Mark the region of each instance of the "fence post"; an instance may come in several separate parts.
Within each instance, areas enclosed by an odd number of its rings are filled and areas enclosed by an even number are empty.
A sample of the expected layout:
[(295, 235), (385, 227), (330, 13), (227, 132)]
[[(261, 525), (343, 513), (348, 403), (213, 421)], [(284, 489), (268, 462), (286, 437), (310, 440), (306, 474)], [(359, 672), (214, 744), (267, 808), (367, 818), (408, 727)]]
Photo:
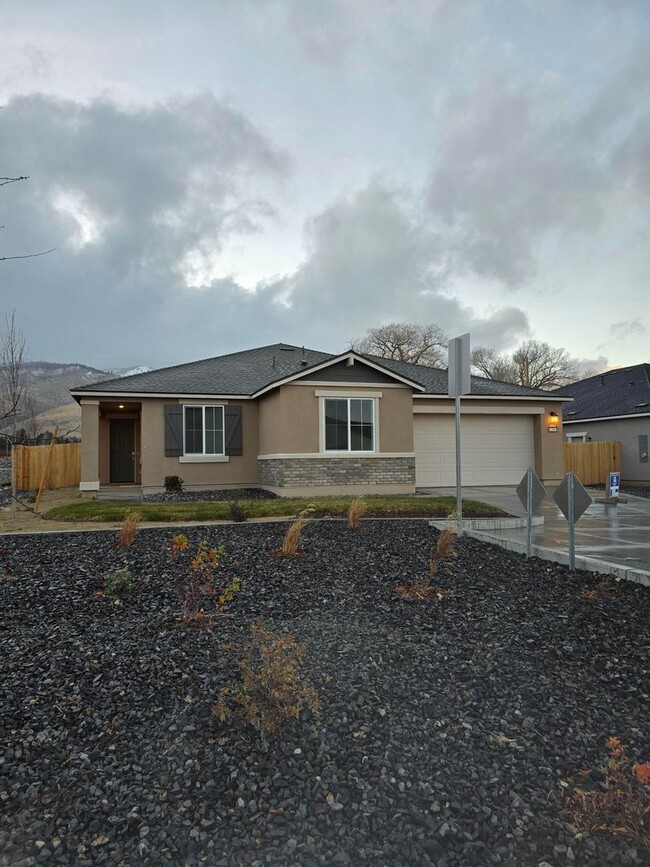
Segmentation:
[(49, 446), (49, 448), (38, 491), (33, 511), (38, 512), (43, 490), (45, 485), (50, 465), (56, 439), (58, 435), (58, 425), (54, 431)]
[(11, 444), (10, 460), (11, 492), (11, 517), (14, 521), (16, 517), (16, 501), (17, 491), (16, 478), (17, 470), (16, 463), (15, 446), (13, 442)]

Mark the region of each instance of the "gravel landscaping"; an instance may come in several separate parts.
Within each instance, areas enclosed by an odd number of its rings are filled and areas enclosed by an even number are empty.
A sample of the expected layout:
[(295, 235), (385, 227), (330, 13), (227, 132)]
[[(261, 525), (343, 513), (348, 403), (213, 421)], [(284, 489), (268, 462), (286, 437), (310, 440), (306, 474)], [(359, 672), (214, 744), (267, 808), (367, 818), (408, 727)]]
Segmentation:
[[(340, 522), (317, 522), (307, 529), (303, 557), (276, 557), (287, 524), (251, 524), (187, 529), (191, 547), (203, 539), (226, 548), (220, 565), (226, 578), (241, 577), (242, 588), (225, 615), (215, 616), (210, 630), (178, 629), (177, 565), (170, 561), (171, 529), (140, 530), (133, 548), (117, 549), (115, 531), (3, 537), (0, 541), (0, 624), (2, 631), (0, 698), (0, 865), (435, 865), (439, 867), (648, 864), (648, 854), (623, 837), (574, 834), (562, 820), (563, 791), (577, 772), (604, 764), (607, 738), (615, 734), (627, 746), (632, 762), (649, 760), (648, 644), (650, 595), (645, 587), (621, 582), (603, 600), (584, 597), (603, 577), (516, 555), (470, 538), (457, 541), (459, 558), (441, 563), (436, 582), (448, 592), (422, 603), (397, 596), (394, 587), (426, 574), (428, 558), (438, 534), (423, 521), (370, 521), (354, 532)], [(308, 712), (273, 736), (262, 736), (238, 717), (222, 724), (211, 711), (220, 689), (237, 676), (237, 651), (258, 616), (275, 632), (293, 632), (307, 647), (306, 674), (321, 698), (320, 714)], [(98, 593), (110, 568), (129, 568), (136, 591), (119, 601)]]
[(276, 499), (277, 495), (272, 492), (259, 488), (242, 488), (244, 489), (200, 490), (187, 490), (171, 492), (164, 492), (142, 495), (139, 500), (144, 503), (167, 503), (190, 502), (219, 502), (223, 501)]

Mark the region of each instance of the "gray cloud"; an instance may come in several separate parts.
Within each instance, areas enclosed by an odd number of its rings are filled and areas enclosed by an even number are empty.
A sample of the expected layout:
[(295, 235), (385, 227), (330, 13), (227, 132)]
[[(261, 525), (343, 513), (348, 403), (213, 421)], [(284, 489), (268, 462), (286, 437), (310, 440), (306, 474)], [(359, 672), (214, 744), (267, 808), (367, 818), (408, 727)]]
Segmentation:
[(612, 231), (621, 228), (620, 200), (624, 195), (627, 213), (647, 214), (650, 187), (647, 155), (650, 143), (647, 84), (650, 66), (647, 54), (631, 61), (630, 65), (598, 92), (589, 105), (581, 110), (571, 103), (559, 80), (544, 76), (532, 81), (518, 73), (488, 75), (473, 89), (460, 93), (452, 90), (438, 100), (436, 117), (440, 140), (426, 195), (431, 214), (447, 237), (455, 268), (497, 280), (514, 289), (522, 286), (536, 274), (541, 246), (553, 239), (563, 240), (569, 235), (593, 235), (611, 219)]
[(268, 36), (297, 45), (306, 59), (329, 68), (340, 69), (342, 65), (356, 73), (384, 68), (388, 64), (402, 74), (409, 73), (410, 77), (425, 66), (432, 66), (454, 47), (454, 39), (480, 12), (481, 0), (340, 0), (313, 3), (295, 0), (235, 0), (238, 15), (245, 9), (250, 23)]
[(594, 358), (580, 358), (576, 359), (576, 364), (577, 374), (579, 378), (587, 378), (603, 371), (607, 369), (609, 364), (609, 360), (606, 356), (600, 355)]
[(611, 325), (609, 330), (611, 335), (617, 340), (623, 340), (632, 335), (640, 335), (646, 333), (647, 329), (643, 321), (641, 320), (630, 320), (628, 321), (622, 321)]
[(210, 284), (203, 274), (228, 238), (257, 231), (274, 213), (266, 195), (287, 172), (287, 157), (270, 144), (246, 118), (207, 93), (152, 106), (126, 108), (103, 98), (84, 104), (38, 95), (13, 98), (1, 116), (0, 164), (7, 174), (30, 174), (30, 181), (2, 189), (2, 251), (6, 256), (57, 247), (50, 256), (21, 263), (3, 263), (3, 290), (14, 298), (23, 328), (43, 354), (95, 357), (98, 342), (103, 345), (103, 360), (112, 349), (113, 358), (156, 355), (156, 361), (163, 361), (155, 323), (163, 320), (170, 297), (177, 296), (199, 313), (187, 283)]
[(434, 322), (450, 332), (473, 330), (482, 341), (499, 348), (530, 334), (526, 313), (515, 307), (497, 309), (484, 318), (456, 299), (446, 295), (446, 253), (443, 240), (416, 218), (409, 198), (374, 179), (367, 187), (334, 202), (307, 225), (307, 256), (296, 272), (267, 286), (266, 290), (288, 305), (287, 322), (309, 323), (309, 332), (322, 336), (322, 341), (340, 339), (344, 328), (346, 338), (360, 337), (367, 328), (392, 321)]

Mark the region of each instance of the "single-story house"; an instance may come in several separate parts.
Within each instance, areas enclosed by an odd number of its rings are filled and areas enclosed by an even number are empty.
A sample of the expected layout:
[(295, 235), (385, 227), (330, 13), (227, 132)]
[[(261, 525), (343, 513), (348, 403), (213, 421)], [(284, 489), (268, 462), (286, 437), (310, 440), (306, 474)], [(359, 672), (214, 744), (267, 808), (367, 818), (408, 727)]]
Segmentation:
[[(455, 483), (454, 401), (447, 396), (447, 371), (348, 351), (335, 355), (286, 344), (276, 344), (71, 389), (81, 406), (82, 471), (80, 489), (88, 495), (110, 485), (134, 485), (146, 492), (161, 491), (166, 476), (180, 475), (187, 489), (261, 487), (285, 496), (331, 493), (412, 493), (416, 487), (449, 486)], [(462, 398), (462, 459), (463, 485), (517, 484), (530, 464), (544, 482), (558, 482), (563, 474), (561, 407), (565, 398), (544, 391), (473, 377), (470, 394)]]
[(607, 441), (621, 441), (621, 475), (624, 482), (639, 484), (650, 484), (649, 440), (650, 436), (650, 364), (642, 363), (633, 366), (611, 370), (588, 378), (557, 390), (553, 394), (570, 394), (574, 401), (564, 409), (564, 434), (568, 442)]

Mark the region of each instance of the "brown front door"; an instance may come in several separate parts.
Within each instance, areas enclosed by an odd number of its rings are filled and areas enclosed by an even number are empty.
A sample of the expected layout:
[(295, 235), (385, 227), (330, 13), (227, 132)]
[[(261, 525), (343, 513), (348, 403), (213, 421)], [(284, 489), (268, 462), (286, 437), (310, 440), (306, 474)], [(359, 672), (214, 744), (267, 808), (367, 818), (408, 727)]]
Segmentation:
[(115, 483), (135, 483), (135, 419), (110, 419), (110, 482)]

